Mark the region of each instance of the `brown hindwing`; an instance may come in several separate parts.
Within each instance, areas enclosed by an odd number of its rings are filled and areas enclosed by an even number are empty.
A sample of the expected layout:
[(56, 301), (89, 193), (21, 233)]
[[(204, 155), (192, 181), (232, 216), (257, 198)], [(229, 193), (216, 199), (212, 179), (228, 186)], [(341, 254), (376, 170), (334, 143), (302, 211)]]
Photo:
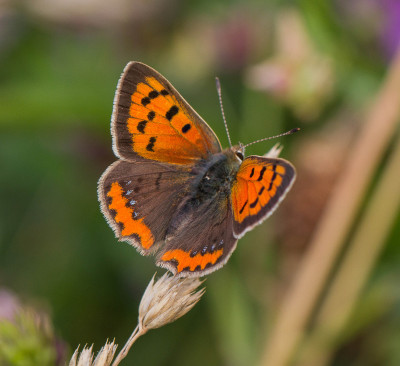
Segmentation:
[(133, 245), (143, 254), (154, 253), (165, 237), (169, 222), (178, 204), (185, 192), (186, 183), (190, 176), (185, 170), (159, 163), (138, 161), (134, 163), (122, 161), (117, 161), (106, 170), (99, 181), (98, 193), (102, 211), (118, 238)]
[(182, 204), (180, 208), (174, 216), (167, 234), (166, 243), (165, 247), (162, 247), (158, 257), (157, 265), (167, 268), (174, 273), (181, 276), (204, 276), (216, 270), (221, 267), (226, 263), (236, 246), (237, 240), (233, 235), (232, 221), (232, 212), (228, 199), (220, 200), (216, 199), (203, 204), (198, 207)]

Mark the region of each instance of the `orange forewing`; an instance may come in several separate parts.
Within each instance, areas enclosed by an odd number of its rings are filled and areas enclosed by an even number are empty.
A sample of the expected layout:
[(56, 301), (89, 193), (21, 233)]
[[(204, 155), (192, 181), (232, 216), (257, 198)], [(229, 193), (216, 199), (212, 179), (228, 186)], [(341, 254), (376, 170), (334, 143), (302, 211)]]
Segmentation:
[(206, 159), (221, 149), (218, 139), (209, 127), (187, 103), (172, 86), (169, 82), (154, 70), (143, 64), (134, 62), (127, 65), (119, 83), (115, 100), (113, 116), (113, 127), (114, 145), (119, 155), (128, 159), (133, 154), (149, 160), (177, 164), (191, 164), (200, 159)]
[(231, 197), (234, 220), (234, 228), (235, 234), (239, 237), (249, 230), (255, 225), (270, 215), (274, 210), (283, 198), (293, 182), (295, 177), (295, 171), (293, 166), (288, 162), (282, 159), (276, 159), (264, 158), (256, 156), (250, 156), (243, 161), (239, 169), (234, 183), (232, 187)]

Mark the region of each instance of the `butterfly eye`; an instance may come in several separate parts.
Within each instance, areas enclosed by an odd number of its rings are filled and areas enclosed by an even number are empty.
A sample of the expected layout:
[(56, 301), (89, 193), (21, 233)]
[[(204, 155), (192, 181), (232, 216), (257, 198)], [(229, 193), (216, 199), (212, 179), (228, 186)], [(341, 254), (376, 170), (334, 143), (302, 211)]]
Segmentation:
[(244, 156), (242, 152), (240, 151), (236, 151), (236, 155), (242, 162), (244, 160)]

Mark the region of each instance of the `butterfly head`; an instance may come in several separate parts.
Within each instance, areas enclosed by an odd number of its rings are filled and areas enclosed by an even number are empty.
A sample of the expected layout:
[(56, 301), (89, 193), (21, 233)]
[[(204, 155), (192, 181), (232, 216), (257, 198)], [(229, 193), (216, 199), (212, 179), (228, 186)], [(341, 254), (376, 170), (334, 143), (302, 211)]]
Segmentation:
[(240, 162), (240, 163), (244, 160), (245, 152), (245, 146), (241, 143), (239, 141), (239, 145), (234, 146), (231, 148), (232, 150), (235, 154), (237, 158)]

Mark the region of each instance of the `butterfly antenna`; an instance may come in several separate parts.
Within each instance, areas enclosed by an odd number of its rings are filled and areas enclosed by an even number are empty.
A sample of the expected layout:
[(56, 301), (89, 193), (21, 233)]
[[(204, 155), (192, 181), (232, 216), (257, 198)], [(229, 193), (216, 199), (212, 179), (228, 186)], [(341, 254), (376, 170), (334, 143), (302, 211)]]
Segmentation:
[(221, 85), (218, 77), (216, 77), (216, 86), (219, 99), (220, 105), (221, 110), (224, 123), (225, 127), (229, 142), (230, 147), (232, 147), (231, 139), (230, 136), (226, 120), (224, 112), (222, 100), (222, 96)]
[(263, 141), (272, 139), (280, 137), (287, 135), (290, 135), (294, 133), (299, 131), (301, 129), (299, 128), (294, 128), (289, 131), (273, 136), (260, 139), (250, 143), (243, 146), (243, 148), (247, 147), (256, 143), (262, 142)]

